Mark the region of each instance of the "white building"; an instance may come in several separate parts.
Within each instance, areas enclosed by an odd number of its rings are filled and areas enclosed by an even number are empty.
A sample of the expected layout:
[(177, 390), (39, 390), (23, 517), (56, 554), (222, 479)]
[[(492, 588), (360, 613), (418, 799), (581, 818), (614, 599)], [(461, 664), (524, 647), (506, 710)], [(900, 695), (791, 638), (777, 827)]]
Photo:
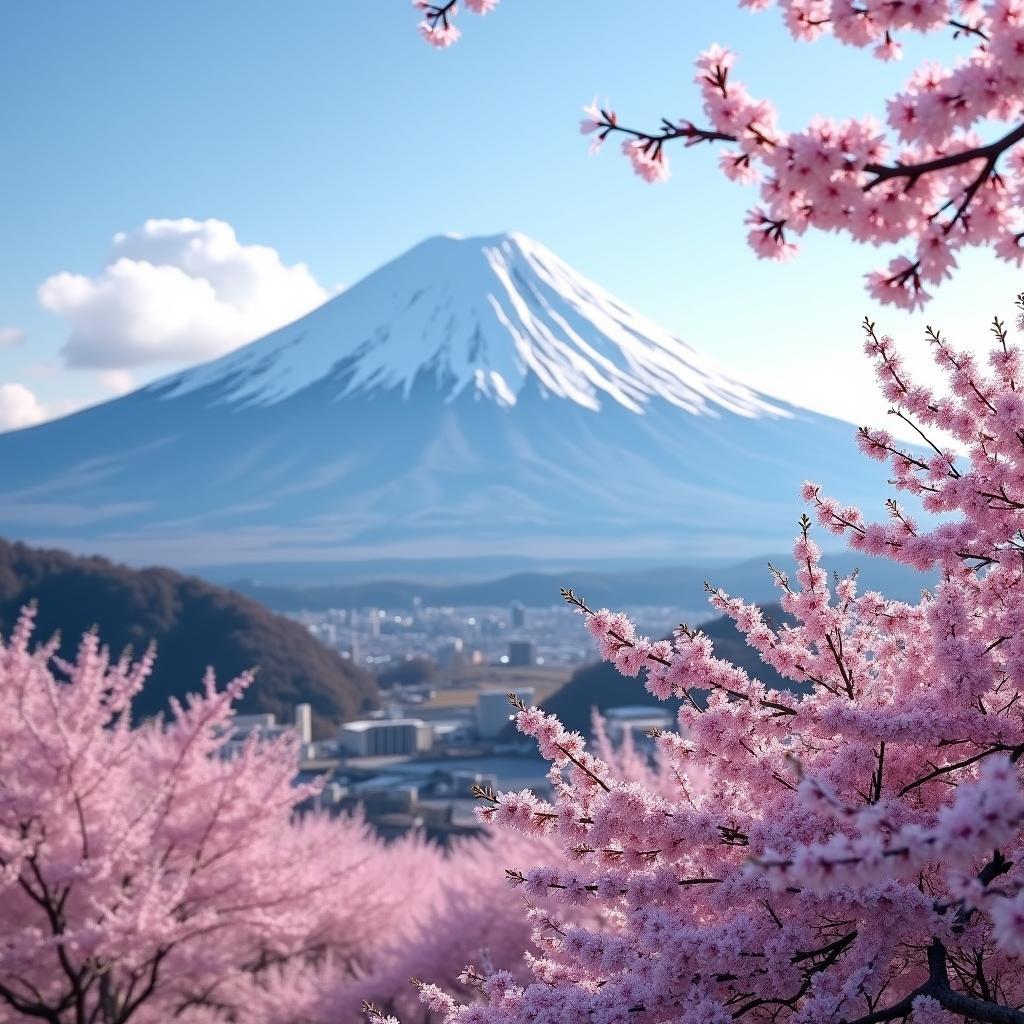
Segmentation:
[(418, 719), (382, 719), (353, 721), (343, 724), (339, 731), (339, 744), (351, 756), (408, 755), (432, 749), (434, 739), (434, 731), (431, 725)]
[(221, 756), (227, 758), (235, 757), (254, 734), (264, 741), (272, 741), (290, 733), (294, 733), (298, 742), (298, 760), (302, 762), (312, 757), (312, 735), (311, 706), (307, 704), (298, 704), (295, 709), (295, 725), (277, 723), (276, 717), (273, 713), (251, 714), (237, 714), (233, 716), (227, 730), (229, 737), (221, 748)]
[(312, 743), (312, 730), (311, 705), (303, 703), (296, 706), (295, 713), (295, 728), (298, 734), (300, 743), (304, 745), (308, 745)]
[(477, 726), (480, 738), (491, 739), (499, 736), (508, 724), (514, 712), (508, 700), (508, 692), (514, 692), (528, 707), (534, 703), (535, 691), (533, 687), (522, 687), (513, 691), (495, 690), (482, 691), (478, 696), (477, 705)]

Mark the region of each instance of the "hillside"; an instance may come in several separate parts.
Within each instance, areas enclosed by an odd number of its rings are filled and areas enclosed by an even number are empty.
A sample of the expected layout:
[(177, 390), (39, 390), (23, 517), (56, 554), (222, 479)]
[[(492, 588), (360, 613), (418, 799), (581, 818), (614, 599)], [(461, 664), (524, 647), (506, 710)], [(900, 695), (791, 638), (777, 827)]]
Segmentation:
[(337, 721), (377, 706), (379, 696), (372, 675), (354, 667), (312, 637), (302, 626), (275, 614), (247, 597), (164, 568), (133, 570), (100, 558), (79, 558), (57, 550), (37, 549), (0, 540), (0, 630), (9, 631), (21, 608), (30, 601), (38, 602), (38, 638), (47, 638), (58, 630), (63, 640), (62, 654), (69, 654), (83, 632), (97, 625), (102, 639), (116, 654), (127, 646), (140, 653), (153, 640), (159, 645), (155, 670), (135, 706), (144, 717), (166, 710), (169, 697), (180, 697), (199, 688), (206, 665), (212, 665), (222, 683), (248, 668), (258, 667), (257, 678), (239, 704), (243, 712), (271, 712), (290, 722), (297, 702), (312, 704), (315, 734), (333, 733)]
[[(589, 734), (593, 707), (603, 712), (612, 707), (630, 705), (658, 705), (676, 710), (680, 701), (661, 702), (644, 688), (642, 680), (623, 677), (610, 663), (599, 662), (578, 668), (568, 682), (543, 703), (544, 710), (557, 716), (567, 728), (579, 731), (585, 735)], [(730, 619), (723, 616), (701, 625), (701, 629), (714, 641), (716, 655), (732, 662), (769, 686), (795, 688), (762, 662), (755, 651), (749, 647)], [(785, 620), (779, 605), (766, 605), (764, 609), (767, 617), (776, 624)]]

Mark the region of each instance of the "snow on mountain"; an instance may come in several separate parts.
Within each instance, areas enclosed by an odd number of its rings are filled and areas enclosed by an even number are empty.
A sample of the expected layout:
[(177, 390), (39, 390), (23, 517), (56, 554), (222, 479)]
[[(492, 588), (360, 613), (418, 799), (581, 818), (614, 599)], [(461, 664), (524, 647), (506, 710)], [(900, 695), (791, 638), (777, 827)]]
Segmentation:
[(528, 377), (533, 374), (545, 393), (597, 410), (606, 399), (639, 413), (654, 395), (694, 414), (723, 409), (742, 415), (784, 414), (783, 410), (723, 375), (709, 360), (572, 269), (542, 245), (518, 233), (479, 238), (432, 237), (301, 320), (220, 359), (153, 385), (170, 398), (222, 383), (224, 402), (277, 403), (348, 365), (352, 369), (338, 397), (374, 390), (401, 388), (407, 396), (418, 374), (427, 368), (449, 401), (469, 388), (508, 407), (514, 404)]
[(788, 545), (799, 511), (799, 483), (810, 476), (845, 501), (876, 505), (885, 492), (885, 470), (857, 455), (850, 425), (771, 399), (729, 378), (698, 352), (582, 276), (541, 245), (518, 234), (470, 239), (433, 237), (298, 321), (217, 360), (167, 377), (133, 393), (54, 422), (0, 436), (0, 536), (134, 561), (180, 566), (355, 563), (447, 565), (485, 560), (494, 571), (532, 559), (544, 566), (692, 562), (773, 554)]

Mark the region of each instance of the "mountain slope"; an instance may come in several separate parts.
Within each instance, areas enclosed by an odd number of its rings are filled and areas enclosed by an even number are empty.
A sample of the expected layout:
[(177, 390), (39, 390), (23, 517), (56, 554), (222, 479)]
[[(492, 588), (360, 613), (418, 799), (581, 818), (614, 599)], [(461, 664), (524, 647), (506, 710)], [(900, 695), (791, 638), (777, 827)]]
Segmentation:
[(519, 233), (472, 239), (441, 235), (424, 242), (300, 321), (207, 365), (166, 379), (164, 397), (175, 397), (211, 387), (219, 388), (222, 402), (268, 406), (281, 401), (324, 379), (336, 379), (338, 398), (399, 390), (407, 397), (421, 374), (434, 382), (446, 402), (467, 391), (512, 407), (529, 381), (547, 396), (566, 399), (593, 411), (609, 400), (638, 413), (653, 396), (694, 413), (715, 408), (751, 416), (782, 412), (744, 386), (726, 378), (706, 358), (581, 275), (540, 244)]
[(97, 551), (136, 563), (157, 561), (182, 566), (277, 562), (491, 558), (529, 555), (547, 561), (733, 559), (787, 547), (799, 509), (796, 489), (808, 475), (849, 501), (878, 503), (885, 473), (856, 455), (849, 425), (759, 395), (716, 370), (711, 362), (580, 275), (535, 242), (513, 235), (479, 239), (431, 238), (301, 320), (218, 360), (172, 376), (122, 398), (36, 428), (0, 435), (0, 534), (80, 550)]
[(36, 549), (0, 541), (0, 633), (8, 633), (25, 604), (37, 602), (37, 639), (44, 640), (59, 631), (64, 657), (72, 654), (82, 634), (96, 625), (102, 640), (115, 655), (130, 645), (138, 656), (154, 641), (158, 648), (153, 675), (133, 705), (144, 717), (167, 711), (169, 698), (200, 691), (206, 666), (213, 666), (222, 685), (245, 670), (257, 668), (256, 680), (245, 693), (238, 708), (244, 712), (273, 712), (280, 721), (292, 721), (296, 702), (312, 704), (315, 730), (320, 735), (333, 735), (339, 720), (356, 717), (379, 704), (376, 685), (369, 673), (356, 668), (313, 638), (300, 624), (274, 614), (256, 602), (231, 591), (164, 569), (133, 570), (98, 558), (75, 558), (62, 551)]

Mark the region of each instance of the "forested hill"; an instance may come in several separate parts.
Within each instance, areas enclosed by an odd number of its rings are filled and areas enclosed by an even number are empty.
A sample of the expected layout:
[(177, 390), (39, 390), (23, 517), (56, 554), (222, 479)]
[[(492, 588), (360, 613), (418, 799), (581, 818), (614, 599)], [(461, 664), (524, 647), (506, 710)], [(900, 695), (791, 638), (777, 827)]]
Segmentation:
[(136, 703), (138, 715), (147, 716), (167, 710), (169, 696), (182, 697), (201, 688), (205, 667), (212, 665), (222, 683), (249, 668), (258, 668), (257, 678), (239, 704), (243, 712), (274, 712), (280, 721), (291, 721), (296, 703), (307, 702), (313, 706), (314, 731), (321, 736), (334, 731), (337, 722), (377, 706), (379, 697), (373, 676), (353, 666), (311, 636), (305, 628), (232, 591), (162, 568), (133, 569), (96, 557), (80, 558), (58, 550), (39, 549), (0, 540), (0, 629), (7, 635), (23, 606), (34, 600), (38, 605), (37, 639), (48, 639), (55, 631), (62, 635), (62, 655), (72, 653), (82, 633), (97, 625), (101, 639), (116, 655), (129, 645), (139, 654), (154, 640), (159, 651), (154, 672)]

